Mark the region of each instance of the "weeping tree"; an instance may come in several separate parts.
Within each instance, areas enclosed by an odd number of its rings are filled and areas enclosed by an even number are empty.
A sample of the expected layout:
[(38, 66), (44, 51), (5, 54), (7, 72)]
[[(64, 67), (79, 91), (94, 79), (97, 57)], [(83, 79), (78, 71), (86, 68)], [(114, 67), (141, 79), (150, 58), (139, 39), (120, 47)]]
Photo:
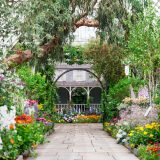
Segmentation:
[(126, 22), (128, 19), (134, 24), (136, 21), (138, 17), (138, 14), (143, 12), (145, 7), (148, 5), (147, 0), (101, 0), (99, 6), (97, 13), (97, 19), (99, 22), (99, 29), (98, 31), (100, 36), (102, 40), (106, 40), (108, 43), (113, 44), (124, 45), (126, 41), (128, 38), (130, 29), (127, 23)]
[[(0, 7), (3, 9), (0, 11), (1, 19), (1, 23), (2, 23), (0, 32), (3, 37), (7, 36), (11, 33), (17, 36), (21, 45), (24, 50), (20, 52), (19, 51), (7, 58), (6, 61), (9, 65), (14, 64), (19, 64), (32, 59), (33, 63), (39, 58), (46, 57), (49, 53), (52, 60), (56, 57), (60, 58), (63, 53), (62, 45), (67, 42), (69, 37), (72, 37), (72, 33), (79, 27), (84, 26), (93, 27), (97, 27), (101, 38), (106, 40), (111, 43), (119, 43), (124, 40), (125, 35), (127, 35), (129, 31), (125, 21), (128, 17), (129, 14), (132, 14), (131, 19), (135, 19), (137, 12), (142, 11), (143, 7), (139, 7), (145, 2), (137, 0), (125, 0), (127, 1), (117, 0), (112, 1), (110, 0), (100, 0), (102, 1), (94, 0), (53, 0), (41, 1), (37, 0), (17, 1), (11, 0), (13, 1), (2, 0), (0, 3)], [(88, 17), (92, 17), (91, 19)]]
[(37, 58), (47, 57), (49, 53), (51, 55), (49, 58), (55, 59), (55, 57), (60, 57), (63, 52), (62, 45), (67, 42), (69, 37), (72, 37), (72, 33), (77, 28), (83, 25), (90, 26), (94, 25), (83, 18), (92, 13), (93, 9), (97, 1), (95, 0), (90, 0), (86, 1), (82, 0), (77, 1), (71, 0), (72, 1), (64, 0), (54, 0), (56, 1), (49, 0), (45, 1), (33, 0), (13, 2), (12, 3), (4, 0), (0, 4), (2, 9), (1, 13), (2, 24), (4, 21), (4, 27), (1, 28), (1, 33), (3, 33), (3, 38), (9, 35), (10, 31), (13, 35), (18, 37), (22, 49), (23, 47), (23, 51), (17, 52), (9, 57), (6, 61), (9, 65), (13, 64), (19, 64), (29, 60), (36, 61)]

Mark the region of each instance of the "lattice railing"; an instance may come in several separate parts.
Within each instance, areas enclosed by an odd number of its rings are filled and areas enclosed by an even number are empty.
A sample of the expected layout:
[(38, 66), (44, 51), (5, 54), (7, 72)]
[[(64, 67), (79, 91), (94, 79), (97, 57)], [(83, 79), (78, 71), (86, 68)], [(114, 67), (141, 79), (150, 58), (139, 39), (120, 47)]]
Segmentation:
[(80, 114), (83, 113), (87, 113), (89, 114), (94, 113), (99, 114), (101, 111), (101, 105), (99, 104), (90, 104), (89, 106), (85, 104), (71, 104), (73, 105), (65, 104), (56, 104), (56, 107), (58, 114), (72, 113), (76, 113)]

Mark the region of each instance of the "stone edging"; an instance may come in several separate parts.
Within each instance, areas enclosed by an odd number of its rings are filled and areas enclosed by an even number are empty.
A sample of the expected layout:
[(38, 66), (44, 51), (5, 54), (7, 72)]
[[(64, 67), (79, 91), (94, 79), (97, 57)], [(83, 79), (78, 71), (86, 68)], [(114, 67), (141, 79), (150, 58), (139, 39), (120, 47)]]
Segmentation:
[(127, 149), (131, 151), (134, 155), (138, 157), (138, 149), (137, 148), (133, 148), (133, 150), (130, 146), (129, 143), (124, 143), (126, 144), (123, 144)]
[[(137, 157), (138, 157), (138, 149), (137, 148), (133, 148), (133, 150), (130, 146), (129, 143), (126, 142), (125, 144), (120, 144), (123, 145), (125, 147), (132, 153)], [(113, 137), (110, 132), (109, 132), (104, 129), (104, 131), (108, 133), (109, 135), (110, 136), (115, 139), (117, 139)]]

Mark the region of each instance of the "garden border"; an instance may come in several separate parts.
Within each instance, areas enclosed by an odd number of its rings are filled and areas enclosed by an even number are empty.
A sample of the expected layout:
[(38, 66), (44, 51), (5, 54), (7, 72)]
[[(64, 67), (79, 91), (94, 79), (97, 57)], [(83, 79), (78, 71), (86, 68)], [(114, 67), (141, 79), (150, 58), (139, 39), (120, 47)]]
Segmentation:
[[(20, 155), (15, 159), (18, 160), (24, 160), (24, 156), (25, 158), (29, 157), (29, 156), (32, 150), (33, 152), (35, 149), (31, 149), (31, 150), (27, 150), (23, 152), (24, 153)], [(53, 128), (48, 131), (44, 136), (44, 138), (46, 138), (53, 133), (54, 133), (55, 129), (54, 128), (55, 124), (54, 122), (52, 126)]]

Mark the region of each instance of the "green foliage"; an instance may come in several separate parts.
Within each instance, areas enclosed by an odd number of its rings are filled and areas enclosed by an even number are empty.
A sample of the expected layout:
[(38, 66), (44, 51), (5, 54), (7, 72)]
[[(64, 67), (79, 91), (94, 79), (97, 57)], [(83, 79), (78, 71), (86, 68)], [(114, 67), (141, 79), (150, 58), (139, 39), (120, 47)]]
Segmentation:
[[(144, 14), (146, 15), (139, 15), (139, 20), (134, 25), (130, 24), (130, 34), (128, 42), (127, 49), (128, 57), (131, 63), (131, 65), (141, 68), (142, 70), (146, 72), (150, 72), (154, 69), (160, 65), (159, 63), (160, 57), (160, 45), (159, 41), (160, 37), (159, 20), (159, 18), (156, 14), (155, 10), (151, 7), (149, 7)], [(145, 56), (145, 60), (144, 58)]]
[(101, 98), (102, 96), (101, 101), (101, 108), (103, 117), (102, 120), (103, 122), (110, 121), (110, 120), (118, 115), (118, 110), (117, 112), (116, 106), (117, 104), (115, 100), (110, 98), (108, 94), (105, 92), (103, 92)]
[(65, 53), (64, 57), (64, 61), (68, 64), (72, 65), (73, 64), (80, 64), (78, 65), (83, 64), (85, 63), (84, 60), (83, 52), (84, 48), (80, 46), (65, 46), (64, 49), (64, 53)]
[(94, 71), (96, 72), (99, 77), (103, 77), (103, 79), (111, 84), (114, 84), (120, 80), (124, 75), (123, 67), (121, 61), (123, 56), (122, 55), (121, 48), (120, 48), (116, 45), (109, 45), (105, 43), (102, 44), (101, 45), (99, 40), (95, 40), (97, 41), (92, 41), (88, 44), (87, 45), (84, 50), (84, 54), (89, 63), (91, 63)]
[(105, 131), (109, 133), (112, 137), (116, 138), (116, 134), (118, 133), (118, 129), (116, 125), (108, 123), (109, 122), (105, 122), (103, 128)]
[(130, 86), (132, 86), (133, 87), (135, 92), (137, 93), (139, 89), (139, 87), (144, 86), (146, 82), (145, 81), (138, 78), (130, 77), (128, 78), (121, 79), (117, 84), (116, 84), (112, 87), (110, 88), (109, 92), (109, 96), (116, 101), (118, 102), (116, 103), (121, 103), (124, 98), (130, 95)]
[[(55, 86), (52, 81), (53, 77), (53, 74), (54, 70), (50, 70), (46, 68), (45, 73), (44, 71), (45, 76), (40, 73), (39, 72), (35, 73), (32, 72), (31, 68), (30, 68), (26, 66), (21, 66), (23, 67), (19, 68), (17, 72), (26, 85), (25, 88), (26, 95), (28, 99), (31, 99), (38, 100), (38, 102), (44, 105), (44, 109), (41, 111), (39, 111), (40, 116), (43, 116), (44, 113), (47, 112), (47, 114), (52, 120), (51, 116), (52, 117), (54, 105), (55, 102), (57, 97), (56, 90)], [(49, 114), (51, 115), (48, 115)]]
[(41, 143), (44, 141), (44, 137), (43, 124), (39, 123), (34, 123), (32, 124), (17, 124), (16, 128), (18, 136), (19, 136), (19, 140), (18, 143), (20, 146), (19, 150), (20, 152), (21, 153), (25, 151), (26, 150), (30, 149), (32, 146), (33, 145)]
[(159, 160), (159, 155), (158, 157), (156, 153), (150, 153), (147, 148), (148, 148), (148, 147), (141, 145), (138, 147), (138, 156), (140, 159), (141, 160)]
[[(69, 1), (65, 0), (53, 0), (41, 1), (37, 0), (17, 1), (11, 1), (1, 0), (0, 4), (0, 8), (1, 8), (0, 12), (1, 18), (0, 16), (1, 23), (0, 34), (2, 39), (4, 40), (12, 35), (19, 37), (19, 43), (21, 47), (20, 48), (32, 50), (33, 55), (32, 64), (33, 66), (33, 63), (39, 66), (42, 63), (47, 62), (48, 59), (54, 60), (56, 59), (60, 60), (63, 56), (63, 46), (68, 40), (73, 38), (72, 34), (75, 30), (75, 23), (82, 18), (93, 13), (93, 10), (97, 0), (91, 1), (93, 0), (80, 0), (72, 1), (74, 0)], [(43, 54), (42, 48), (47, 50), (47, 54)], [(2, 43), (0, 46), (0, 48), (7, 47)], [(8, 47), (12, 48), (12, 44), (6, 44), (10, 46)], [(49, 46), (42, 46), (46, 44)]]
[(3, 147), (1, 151), (0, 149), (0, 159), (4, 160), (8, 159), (6, 160), (11, 160), (16, 159), (19, 154), (20, 154), (20, 150), (19, 149), (20, 147), (19, 140), (21, 140), (21, 137), (19, 136), (17, 136), (17, 132), (13, 130), (4, 130), (0, 132), (3, 143)]
[(25, 66), (21, 67), (18, 71), (18, 73), (21, 79), (25, 82), (26, 86), (25, 88), (27, 97), (29, 98), (27, 99), (32, 99), (39, 100), (39, 102), (44, 103), (47, 93), (47, 89), (46, 91), (47, 85), (45, 76), (43, 76), (39, 73), (34, 74), (31, 69)]
[(118, 0), (101, 0), (99, 6), (97, 14), (97, 18), (99, 21), (100, 22), (99, 33), (102, 40), (106, 40), (108, 43), (115, 44), (120, 44), (122, 45), (128, 37), (129, 32), (129, 28), (127, 24), (125, 22), (129, 16), (130, 14), (132, 23), (134, 23), (135, 22), (137, 18), (137, 14), (143, 11), (143, 10), (146, 5), (145, 3), (144, 5), (144, 0), (140, 1), (141, 0), (128, 0), (124, 1)]
[(73, 92), (72, 97), (72, 102), (75, 104), (86, 104), (87, 102), (87, 95), (86, 91), (82, 88), (77, 88), (74, 90), (73, 90), (72, 94)]
[(146, 145), (150, 143), (158, 143), (160, 138), (160, 127), (158, 123), (154, 123), (154, 122), (150, 124), (146, 124), (145, 126), (138, 127), (137, 126), (134, 130), (130, 131), (129, 137), (130, 135), (129, 143), (134, 145), (137, 146), (141, 144), (144, 145)]
[[(21, 40), (22, 44), (28, 48), (35, 50), (38, 46), (50, 41), (53, 37), (54, 36), (60, 36), (58, 37), (65, 36), (65, 35), (70, 29), (71, 19), (70, 12), (68, 9), (68, 4), (63, 1), (59, 0), (53, 1), (52, 0), (44, 1), (33, 0), (25, 1), (14, 3), (12, 4), (14, 5), (9, 5), (7, 1), (4, 0), (0, 3), (1, 7), (1, 14), (5, 23), (5, 28), (4, 30), (2, 26), (3, 35), (6, 36), (11, 28), (15, 28), (14, 34), (17, 35), (21, 32), (20, 42)], [(15, 16), (12, 16), (14, 12)], [(37, 52), (38, 55), (41, 52)]]
[(16, 106), (18, 106), (17, 102), (19, 102), (19, 99), (22, 98), (23, 94), (23, 83), (16, 73), (11, 72), (13, 71), (8, 70), (6, 65), (4, 64), (3, 59), (2, 60), (0, 56), (0, 106), (7, 105), (9, 107), (10, 107), (16, 104)]
[(34, 122), (36, 123), (28, 124), (17, 124), (16, 126), (16, 130), (5, 130), (1, 131), (1, 136), (3, 143), (3, 148), (4, 149), (0, 150), (0, 158), (2, 159), (15, 160), (19, 154), (22, 154), (23, 152), (32, 148), (32, 146), (43, 142), (44, 140), (44, 135), (47, 128), (43, 124)]
[(144, 85), (145, 83), (146, 82), (137, 78), (133, 78), (129, 77), (131, 78), (126, 78), (122, 79), (116, 84), (115, 85), (110, 87), (109, 92), (108, 94), (104, 93), (102, 94), (102, 98), (101, 102), (103, 115), (104, 115), (104, 119), (103, 122), (107, 121), (111, 121), (110, 120), (118, 115), (118, 108), (117, 108), (125, 97), (128, 97), (130, 94), (130, 86), (132, 85), (133, 88), (138, 92), (139, 87)]
[[(126, 50), (126, 58), (132, 69), (134, 69), (134, 74), (139, 77), (143, 79), (146, 79), (148, 83), (149, 92), (150, 96), (150, 102), (152, 102), (155, 96), (158, 79), (156, 78), (158, 77), (157, 70), (160, 66), (160, 45), (159, 41), (160, 37), (160, 29), (159, 25), (160, 19), (155, 9), (152, 5), (148, 4), (148, 6), (146, 9), (143, 14), (139, 14), (138, 16), (138, 20), (136, 21), (134, 25), (131, 23), (129, 23), (130, 30), (130, 34)], [(155, 100), (157, 104), (157, 100), (155, 99)]]

